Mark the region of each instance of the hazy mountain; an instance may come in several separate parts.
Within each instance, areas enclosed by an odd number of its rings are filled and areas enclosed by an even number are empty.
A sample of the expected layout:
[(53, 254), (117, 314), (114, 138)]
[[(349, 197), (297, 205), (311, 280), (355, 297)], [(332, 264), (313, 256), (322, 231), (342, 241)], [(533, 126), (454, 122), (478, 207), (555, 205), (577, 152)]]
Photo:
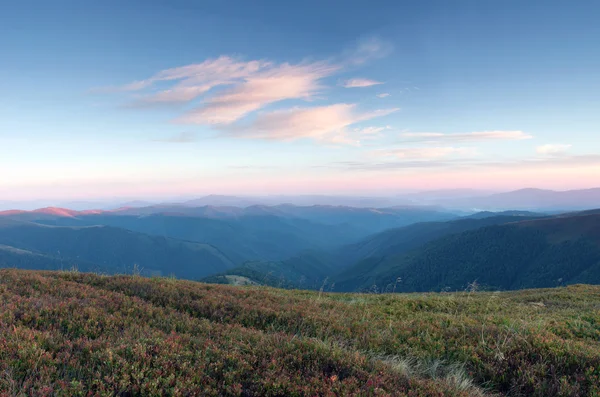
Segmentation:
[(272, 208), (281, 213), (317, 222), (334, 225), (335, 224), (347, 224), (363, 230), (368, 233), (381, 231), (389, 228), (407, 225), (418, 222), (445, 220), (456, 218), (456, 215), (437, 207), (401, 206), (385, 208), (361, 208), (342, 206), (308, 206), (308, 207), (288, 205), (280, 205)]
[(298, 206), (290, 204), (282, 204), (277, 206), (255, 205), (246, 207), (222, 206), (216, 206), (188, 207), (180, 205), (156, 205), (148, 207), (121, 209), (113, 212), (113, 214), (124, 215), (148, 215), (153, 214), (180, 215), (219, 219), (239, 219), (251, 216), (272, 216), (289, 219), (302, 219), (317, 223), (329, 225), (339, 225), (346, 224), (367, 234), (416, 222), (438, 220), (449, 220), (458, 216), (439, 207), (413, 206), (401, 206), (385, 208), (371, 208), (321, 205), (305, 206)]
[(111, 214), (118, 215), (152, 215), (156, 214), (190, 216), (210, 218), (218, 219), (239, 217), (249, 213), (248, 208), (229, 206), (219, 206), (207, 205), (199, 207), (192, 207), (179, 204), (158, 204), (156, 205), (137, 207), (129, 207), (121, 208), (111, 211)]
[(547, 213), (528, 211), (510, 210), (505, 211), (496, 211), (498, 212), (490, 211), (482, 211), (463, 217), (465, 218), (476, 219), (480, 219), (496, 217), (503, 216), (528, 217), (542, 217), (550, 215)]
[[(315, 223), (304, 219), (278, 217), (269, 215), (261, 216), (242, 216), (237, 218), (219, 219), (202, 217), (161, 214), (139, 216), (121, 215), (106, 213), (98, 214), (82, 214), (75, 216), (55, 216), (50, 218), (43, 213), (38, 222), (51, 225), (74, 226), (107, 225), (132, 230), (143, 233), (211, 244), (218, 247), (237, 263), (249, 260), (283, 260), (307, 249), (321, 249), (330, 248), (357, 240), (366, 234), (347, 225), (327, 225)], [(12, 215), (18, 217), (32, 217), (32, 213)]]
[(439, 203), (449, 199), (472, 198), (477, 197), (488, 196), (496, 192), (486, 190), (470, 189), (464, 188), (462, 189), (444, 189), (424, 191), (405, 194), (401, 195), (402, 198), (407, 199), (415, 203)]
[(224, 206), (245, 207), (260, 204), (264, 203), (258, 198), (254, 199), (254, 198), (232, 196), (220, 195), (209, 195), (204, 197), (196, 199), (186, 201), (181, 203), (181, 205), (191, 207), (214, 206)]
[(316, 205), (335, 206), (345, 206), (365, 208), (370, 207), (378, 208), (409, 204), (413, 204), (412, 200), (399, 196), (380, 197), (370, 196), (348, 196), (326, 195), (283, 195), (261, 196), (237, 196), (215, 195), (210, 195), (196, 199), (185, 201), (181, 205), (197, 207), (209, 205), (210, 206), (225, 206), (246, 207), (256, 205), (276, 206), (277, 205), (287, 204), (299, 206), (312, 206)]
[(4, 217), (53, 225), (66, 226), (108, 225), (150, 234), (212, 244), (218, 247), (237, 263), (249, 260), (256, 261), (278, 261), (294, 256), (305, 250), (331, 249), (337, 246), (354, 242), (374, 232), (426, 220), (443, 220), (454, 218), (454, 214), (444, 212), (435, 207), (399, 207), (379, 209), (336, 206), (315, 206), (303, 207), (291, 205), (268, 206), (256, 205), (244, 208), (216, 206), (188, 207), (177, 205), (156, 205), (148, 207), (119, 209), (114, 211), (76, 211), (52, 207), (31, 211), (12, 211), (0, 213)]
[(595, 208), (600, 204), (600, 188), (580, 190), (558, 191), (528, 188), (510, 192), (500, 193), (482, 197), (476, 197), (445, 201), (444, 204), (451, 207), (466, 208), (473, 208), (495, 210), (507, 210), (511, 209), (524, 210), (577, 210)]
[[(157, 204), (152, 202), (143, 200), (131, 200), (133, 201), (120, 202), (116, 205), (109, 206), (108, 208), (113, 210), (121, 208), (130, 208), (147, 207)], [(72, 207), (66, 206), (70, 208)], [(90, 208), (92, 207), (87, 207)]]
[(183, 278), (195, 279), (234, 267), (235, 263), (221, 251), (212, 245), (179, 240), (158, 236), (153, 236), (119, 228), (106, 226), (72, 227), (51, 226), (0, 218), (0, 244), (35, 254), (39, 254), (54, 258), (48, 262), (56, 266), (55, 259), (64, 260), (71, 264), (81, 261), (81, 266), (87, 269), (93, 268), (105, 272), (131, 272), (135, 265), (146, 274), (168, 275), (173, 274)]
[(445, 189), (415, 192), (399, 192), (385, 196), (319, 195), (281, 195), (259, 196), (210, 195), (193, 199), (181, 197), (171, 199), (167, 201), (156, 199), (92, 199), (85, 201), (43, 200), (27, 201), (18, 201), (0, 200), (0, 210), (18, 209), (29, 210), (46, 206), (68, 208), (74, 210), (99, 209), (107, 210), (127, 207), (136, 208), (155, 206), (166, 207), (202, 207), (206, 206), (223, 207), (277, 206), (287, 204), (306, 207), (315, 206), (340, 206), (364, 208), (384, 208), (415, 205), (421, 206), (428, 205), (471, 211), (476, 210), (573, 210), (597, 207), (600, 194), (600, 188), (580, 190), (560, 191), (528, 188), (509, 192), (495, 193), (490, 191), (474, 189)]
[[(336, 288), (343, 290), (369, 289), (375, 286), (380, 290), (390, 290), (395, 286), (395, 291), (438, 291), (443, 289), (458, 290), (466, 288), (468, 284), (474, 282), (490, 288), (513, 289), (535, 287), (545, 287), (582, 282), (595, 284), (600, 282), (600, 214), (568, 215), (490, 226), (446, 236), (432, 241), (408, 253), (386, 256), (382, 258), (372, 257), (365, 259), (361, 266), (348, 269), (336, 278)], [(397, 283), (399, 276), (402, 282)]]

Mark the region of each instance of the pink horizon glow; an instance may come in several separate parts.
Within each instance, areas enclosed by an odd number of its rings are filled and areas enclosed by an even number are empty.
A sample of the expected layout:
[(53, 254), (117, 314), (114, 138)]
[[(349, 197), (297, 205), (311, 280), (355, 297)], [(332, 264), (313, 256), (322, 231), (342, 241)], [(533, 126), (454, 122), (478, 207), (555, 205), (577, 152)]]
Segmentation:
[(483, 168), (476, 170), (447, 170), (439, 172), (432, 171), (406, 174), (401, 174), (370, 172), (346, 172), (320, 175), (254, 176), (207, 177), (194, 179), (142, 181), (88, 181), (82, 182), (68, 181), (40, 186), (15, 186), (8, 189), (0, 189), (3, 200), (19, 199), (58, 198), (80, 199), (126, 197), (166, 197), (216, 194), (249, 195), (344, 194), (374, 195), (409, 190), (423, 191), (429, 190), (465, 188), (499, 191), (507, 191), (531, 187), (558, 190), (584, 189), (600, 186), (600, 165), (598, 166), (554, 168), (525, 167), (518, 169)]

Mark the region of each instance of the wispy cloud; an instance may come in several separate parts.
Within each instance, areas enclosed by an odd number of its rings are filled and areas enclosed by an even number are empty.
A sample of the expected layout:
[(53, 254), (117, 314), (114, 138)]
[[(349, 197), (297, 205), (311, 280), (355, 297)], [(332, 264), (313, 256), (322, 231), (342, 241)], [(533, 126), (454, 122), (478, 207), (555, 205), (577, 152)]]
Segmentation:
[(244, 62), (228, 56), (221, 56), (214, 59), (209, 59), (203, 62), (164, 70), (159, 72), (147, 79), (136, 81), (120, 86), (100, 88), (93, 91), (116, 92), (124, 92), (139, 91), (153, 87), (156, 83), (165, 82), (177, 82), (171, 88), (142, 96), (141, 101), (158, 102), (186, 102), (216, 86), (226, 84), (230, 84), (252, 75), (271, 66), (270, 62), (258, 60)]
[(406, 141), (415, 142), (440, 142), (444, 141), (461, 142), (493, 141), (498, 140), (520, 140), (531, 139), (532, 136), (521, 131), (480, 131), (482, 132), (458, 133), (449, 134), (443, 133), (416, 133), (408, 132), (400, 134), (401, 138)]
[(352, 65), (361, 65), (372, 60), (384, 58), (390, 54), (393, 50), (393, 45), (389, 42), (375, 36), (368, 37), (365, 37), (358, 41), (356, 45), (343, 53), (343, 63), (348, 63)]
[[(341, 143), (351, 143), (357, 141), (345, 128), (357, 122), (388, 114), (398, 109), (386, 109), (370, 112), (359, 112), (353, 104), (338, 104), (309, 108), (297, 107), (261, 113), (261, 109), (273, 104), (289, 100), (311, 101), (321, 99), (326, 87), (324, 80), (346, 68), (352, 69), (370, 60), (383, 57), (391, 51), (391, 45), (383, 40), (371, 37), (360, 41), (350, 50), (328, 60), (294, 63), (277, 63), (264, 60), (244, 61), (234, 57), (222, 56), (199, 63), (163, 70), (144, 80), (138, 80), (121, 86), (104, 88), (103, 91), (129, 93), (131, 101), (127, 107), (145, 107), (161, 105), (192, 104), (186, 111), (175, 118), (173, 122), (187, 124), (210, 125), (219, 133), (231, 136), (270, 139), (294, 139), (302, 137), (323, 141)], [(356, 78), (342, 83), (346, 87), (366, 87), (383, 83), (375, 80)], [(181, 135), (169, 139), (164, 142), (187, 142), (191, 136)], [(251, 114), (256, 116), (251, 122), (245, 119)]]
[(202, 124), (229, 124), (238, 120), (247, 114), (256, 111), (269, 104), (288, 99), (300, 99), (309, 100), (323, 88), (319, 81), (323, 78), (337, 71), (340, 67), (323, 62), (297, 65), (284, 64), (253, 75), (247, 78), (241, 83), (212, 97), (207, 98), (201, 106), (180, 117), (177, 121), (185, 123)]
[(439, 158), (435, 159), (430, 159), (426, 161), (422, 159), (407, 159), (388, 161), (368, 162), (364, 161), (346, 162), (337, 162), (326, 165), (321, 165), (320, 168), (344, 169), (350, 171), (376, 171), (402, 169), (437, 169), (460, 168), (473, 164), (473, 161), (462, 159)]
[(463, 156), (471, 157), (477, 154), (476, 149), (468, 147), (421, 147), (417, 148), (412, 148), (386, 149), (373, 151), (371, 154), (377, 157), (391, 157), (409, 160), (424, 160), (445, 158), (450, 157)]
[(197, 141), (197, 137), (195, 133), (187, 131), (185, 131), (164, 139), (160, 139), (154, 140), (155, 142), (174, 143), (189, 143)]
[(377, 94), (377, 97), (381, 98), (385, 98), (390, 96), (390, 94), (388, 93), (379, 93), (381, 94)]
[[(269, 104), (289, 99), (297, 99), (310, 100), (325, 87), (320, 83), (322, 79), (339, 71), (342, 66), (325, 61), (295, 64), (276, 64), (262, 60), (243, 62), (227, 56), (222, 56), (205, 62), (164, 70), (145, 80), (138, 81), (119, 87), (109, 87), (108, 90), (129, 92), (133, 91), (140, 92), (129, 107), (143, 107), (162, 104), (187, 103), (208, 93), (214, 88), (222, 86), (231, 86), (211, 96), (205, 97), (199, 106), (176, 119), (177, 122), (195, 124), (230, 124), (250, 113), (256, 111)], [(170, 82), (174, 83), (171, 87), (148, 93), (147, 90), (160, 83)]]
[(353, 78), (355, 79), (351, 79), (341, 82), (343, 83), (340, 83), (341, 86), (347, 88), (360, 88), (383, 84), (382, 82), (377, 81), (369, 79), (361, 78)]
[(551, 156), (562, 155), (566, 153), (573, 145), (567, 144), (547, 144), (545, 145), (539, 146), (535, 149), (538, 154)]
[(276, 140), (292, 140), (302, 138), (307, 138), (327, 143), (348, 144), (358, 144), (357, 140), (350, 136), (347, 127), (358, 122), (388, 115), (398, 110), (394, 108), (390, 109), (382, 109), (369, 112), (358, 112), (355, 104), (337, 104), (327, 106), (307, 108), (295, 108), (259, 114), (253, 122), (244, 126), (230, 126), (223, 131), (235, 136), (248, 138)]
[[(317, 166), (320, 168), (343, 169), (350, 171), (378, 171), (408, 169), (436, 169), (441, 171), (458, 170), (456, 169), (471, 170), (491, 169), (506, 170), (510, 169), (519, 170), (532, 170), (553, 168), (562, 169), (576, 167), (600, 166), (600, 155), (582, 155), (554, 157), (542, 157), (501, 161), (489, 161), (474, 157), (463, 157), (455, 158), (451, 157), (409, 158), (396, 158), (392, 156), (390, 161), (382, 157), (377, 161), (356, 161), (334, 162)], [(377, 159), (383, 156), (374, 156), (373, 159)]]
[(370, 126), (372, 127), (357, 128), (353, 129), (353, 132), (363, 135), (373, 135), (380, 134), (378, 133), (385, 131), (383, 130), (388, 130), (392, 128), (391, 126), (380, 127), (376, 127)]

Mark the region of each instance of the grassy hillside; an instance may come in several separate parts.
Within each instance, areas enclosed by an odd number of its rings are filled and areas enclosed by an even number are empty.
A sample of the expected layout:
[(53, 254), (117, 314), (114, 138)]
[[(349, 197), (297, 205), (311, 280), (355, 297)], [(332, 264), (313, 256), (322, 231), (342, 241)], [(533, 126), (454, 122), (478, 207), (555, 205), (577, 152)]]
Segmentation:
[(545, 219), (541, 219), (491, 226), (450, 235), (433, 241), (406, 254), (392, 255), (382, 258), (372, 257), (345, 271), (336, 278), (337, 286), (340, 290), (370, 289), (374, 286), (379, 290), (412, 291), (439, 291), (444, 289), (455, 290), (465, 289), (469, 283), (476, 282), (483, 286), (495, 289), (511, 289), (545, 287), (576, 283), (600, 284), (600, 214), (577, 214)]
[(151, 279), (128, 276), (113, 277), (67, 272), (0, 271), (0, 394), (55, 395), (154, 395), (309, 396), (317, 395), (406, 396), (478, 396), (483, 394), (543, 396), (592, 396), (600, 394), (600, 287), (579, 285), (565, 288), (504, 293), (477, 293), (384, 295), (331, 294), (252, 287), (230, 287), (159, 278)]
[[(172, 274), (184, 278), (196, 279), (234, 267), (235, 263), (219, 250), (209, 244), (197, 243), (138, 233), (119, 228), (103, 226), (79, 227), (63, 227), (49, 226), (0, 218), (0, 244), (22, 250), (17, 261), (9, 262), (21, 268), (64, 269), (75, 266), (83, 270), (107, 273), (130, 272), (135, 265), (144, 274), (168, 275)], [(15, 251), (5, 250), (4, 255), (15, 258)], [(47, 261), (40, 260), (40, 255), (47, 258)]]

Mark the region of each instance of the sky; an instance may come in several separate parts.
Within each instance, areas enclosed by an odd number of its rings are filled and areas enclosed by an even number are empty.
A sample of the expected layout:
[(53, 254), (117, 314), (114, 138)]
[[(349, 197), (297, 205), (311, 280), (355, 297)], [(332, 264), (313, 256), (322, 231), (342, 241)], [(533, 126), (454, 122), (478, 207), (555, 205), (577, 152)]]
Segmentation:
[(178, 0), (112, 1), (20, 1), (0, 4), (0, 200), (24, 200), (45, 198), (86, 199), (109, 197), (157, 198), (222, 194), (395, 194), (402, 191), (459, 188), (506, 190), (533, 187), (563, 190), (600, 186), (600, 100), (599, 1), (399, 1), (198, 1)]

